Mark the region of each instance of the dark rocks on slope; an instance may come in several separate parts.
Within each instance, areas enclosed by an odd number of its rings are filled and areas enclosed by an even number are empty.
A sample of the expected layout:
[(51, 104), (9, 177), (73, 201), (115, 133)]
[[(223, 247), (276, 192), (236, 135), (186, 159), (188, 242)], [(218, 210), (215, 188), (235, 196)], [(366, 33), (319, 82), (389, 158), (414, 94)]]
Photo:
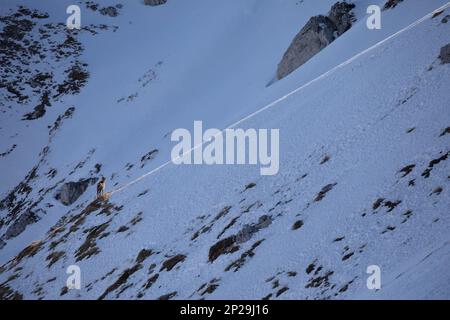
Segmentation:
[(183, 262), (186, 258), (186, 256), (182, 254), (178, 254), (174, 256), (165, 261), (162, 266), (160, 270), (160, 271), (164, 271), (165, 270), (170, 271), (179, 263)]
[[(87, 65), (80, 62), (80, 57), (84, 50), (82, 44), (77, 37), (82, 33), (98, 34), (97, 30), (105, 30), (110, 27), (106, 25), (92, 25), (84, 26), (81, 30), (68, 33), (64, 22), (59, 23), (47, 21), (48, 13), (29, 9), (21, 5), (16, 11), (11, 11), (0, 14), (0, 20), (2, 24), (0, 28), (0, 99), (6, 103), (15, 103), (28, 106), (34, 105), (34, 110), (28, 112), (23, 116), (23, 120), (35, 120), (44, 116), (48, 107), (64, 95), (77, 94), (86, 83), (88, 78)], [(56, 65), (64, 65), (73, 66), (63, 72)]]
[(98, 300), (102, 300), (110, 293), (114, 291), (127, 282), (130, 276), (131, 276), (142, 268), (142, 264), (135, 264), (134, 266), (125, 270), (124, 271), (114, 283), (107, 288), (104, 292), (98, 299)]
[(7, 282), (5, 282), (0, 284), (0, 300), (22, 300), (23, 298), (22, 294), (10, 288), (7, 284)]
[(144, 4), (146, 5), (155, 6), (164, 4), (168, 1), (166, 0), (144, 0)]
[(439, 57), (443, 64), (447, 64), (450, 63), (450, 44), (445, 45), (447, 46), (442, 47), (440, 51), (440, 55)]
[(297, 220), (299, 221), (296, 221), (293, 225), (291, 229), (293, 230), (297, 230), (301, 228), (303, 226), (304, 222), (301, 220)]
[(246, 242), (251, 239), (252, 236), (260, 230), (268, 227), (272, 222), (272, 217), (267, 215), (262, 215), (264, 216), (259, 217), (258, 222), (254, 224), (246, 224), (237, 234), (235, 239), (237, 244), (243, 243)]
[(157, 299), (159, 300), (169, 300), (177, 295), (177, 291), (176, 291), (169, 293), (161, 296)]
[(238, 250), (239, 250), (239, 246), (236, 245), (236, 238), (235, 236), (231, 236), (229, 237), (219, 241), (210, 248), (208, 256), (208, 259), (211, 263), (217, 259), (220, 255), (232, 253)]
[(29, 210), (20, 215), (18, 219), (14, 221), (14, 223), (9, 226), (4, 235), (5, 239), (10, 239), (15, 237), (23, 232), (27, 226), (28, 225), (33, 223), (39, 220), (39, 218), (35, 213), (30, 210)]
[(328, 16), (321, 15), (312, 17), (296, 36), (283, 56), (281, 61), (278, 66), (277, 73), (277, 78), (280, 80), (298, 68), (309, 60), (315, 55), (344, 33), (351, 28), (352, 24), (355, 20), (354, 15), (351, 11), (356, 5), (344, 2), (338, 2), (332, 6)]
[(352, 27), (352, 24), (355, 20), (354, 14), (351, 11), (355, 8), (354, 4), (343, 2), (338, 2), (333, 5), (329, 13), (328, 12), (328, 17), (333, 23), (336, 29), (337, 34), (338, 38), (340, 36)]
[(401, 2), (403, 2), (403, 0), (388, 0), (385, 4), (384, 9), (389, 9), (394, 8)]
[(46, 106), (51, 106), (51, 104), (49, 98), (49, 91), (44, 91), (40, 99), (40, 103), (35, 107), (33, 111), (24, 115), (23, 120), (35, 120), (44, 116), (46, 112)]
[(136, 263), (141, 263), (147, 259), (147, 258), (153, 254), (153, 251), (151, 250), (146, 249), (142, 249), (139, 253), (136, 259)]
[(58, 200), (63, 204), (67, 206), (72, 204), (85, 192), (89, 185), (94, 184), (97, 180), (97, 178), (90, 178), (88, 179), (82, 179), (77, 182), (69, 182), (64, 184), (57, 192), (54, 198)]
[(119, 15), (117, 8), (112, 6), (108, 6), (110, 7), (105, 7), (99, 10), (99, 11), (102, 15), (106, 15), (111, 17), (115, 17)]
[(208, 258), (209, 262), (214, 262), (220, 255), (233, 253), (239, 250), (239, 245), (248, 241), (260, 230), (268, 227), (273, 221), (271, 216), (267, 215), (264, 215), (259, 217), (258, 221), (256, 223), (244, 225), (242, 229), (236, 234), (221, 240), (216, 243), (210, 247)]

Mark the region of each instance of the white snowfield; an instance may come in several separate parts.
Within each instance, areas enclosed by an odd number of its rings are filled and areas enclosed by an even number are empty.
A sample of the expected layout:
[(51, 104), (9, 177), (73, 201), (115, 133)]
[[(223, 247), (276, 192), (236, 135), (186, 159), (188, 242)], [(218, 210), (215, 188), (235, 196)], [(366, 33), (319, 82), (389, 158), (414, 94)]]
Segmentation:
[[(76, 37), (85, 48), (77, 59), (85, 64), (90, 76), (78, 94), (68, 94), (50, 103), (42, 117), (34, 120), (21, 120), (36, 104), (19, 104), (6, 97), (4, 87), (0, 93), (0, 201), (16, 190), (11, 206), (0, 207), (0, 295), (2, 299), (445, 299), (450, 297), (450, 103), (450, 64), (442, 64), (439, 58), (440, 48), (450, 43), (450, 24), (442, 21), (450, 12), (447, 0), (405, 0), (392, 9), (382, 11), (382, 30), (368, 30), (366, 8), (374, 4), (384, 6), (385, 0), (354, 0), (356, 21), (353, 27), (289, 76), (266, 86), (274, 79), (278, 62), (296, 34), (313, 15), (326, 14), (336, 0), (277, 1), (273, 0), (217, 1), (201, 0), (193, 1), (171, 0), (160, 6), (145, 6), (141, 0), (123, 1), (117, 16), (104, 15), (80, 2), (82, 26), (106, 24), (95, 33), (82, 32)], [(256, 128), (280, 130), (280, 165), (278, 175), (261, 177), (258, 165), (172, 165), (170, 133), (177, 128), (192, 128), (195, 120), (201, 120), (206, 128)], [(49, 17), (35, 23), (65, 23), (69, 1), (24, 1), (2, 0), (0, 16), (10, 16), (20, 5), (48, 13)], [(106, 191), (113, 192), (105, 201), (95, 200), (95, 182), (68, 207), (54, 197), (63, 183), (106, 176)], [(28, 209), (39, 217), (13, 238), (4, 236), (9, 227)], [(71, 264), (81, 267), (81, 289), (66, 289), (67, 269)], [(381, 271), (381, 289), (371, 291), (367, 286), (367, 267), (377, 264)], [(63, 59), (55, 65), (39, 59), (32, 64), (51, 69), (56, 79), (63, 76), (68, 64)], [(76, 109), (55, 127), (54, 122), (72, 105)], [(99, 8), (117, 5), (120, 1), (98, 1)]]

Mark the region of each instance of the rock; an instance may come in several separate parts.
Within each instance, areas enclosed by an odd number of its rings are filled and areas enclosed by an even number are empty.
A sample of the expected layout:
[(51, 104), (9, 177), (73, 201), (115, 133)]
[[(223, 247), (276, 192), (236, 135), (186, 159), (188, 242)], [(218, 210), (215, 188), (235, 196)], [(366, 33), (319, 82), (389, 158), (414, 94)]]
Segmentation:
[(287, 50), (278, 66), (277, 77), (280, 80), (305, 63), (320, 51), (331, 43), (334, 39), (331, 23), (330, 19), (324, 16), (317, 16), (310, 19), (308, 23), (303, 28), (296, 36)]
[(241, 243), (248, 242), (246, 241), (250, 240), (254, 233), (255, 233), (259, 230), (255, 227), (257, 226), (249, 225), (245, 225), (238, 233), (236, 236), (236, 243), (240, 244)]
[(293, 230), (297, 230), (302, 227), (304, 223), (303, 222), (302, 220), (297, 220), (299, 221), (296, 221), (293, 225), (291, 229)]
[(157, 299), (159, 300), (169, 300), (177, 295), (177, 291), (176, 291), (169, 293), (161, 296)]
[(161, 271), (168, 270), (166, 271), (171, 271), (178, 263), (182, 262), (186, 259), (186, 255), (180, 254), (178, 254), (174, 256), (165, 261), (164, 262), (160, 270)]
[(351, 12), (355, 5), (344, 2), (338, 2), (332, 6), (328, 16), (321, 15), (312, 17), (296, 36), (283, 56), (282, 61), (278, 64), (277, 77), (280, 80), (301, 66), (341, 35), (351, 28), (352, 24), (355, 20), (353, 13)]
[(138, 255), (136, 259), (136, 263), (141, 263), (151, 255), (153, 254), (153, 250), (143, 249), (138, 253)]
[(231, 236), (229, 237), (219, 241), (212, 246), (209, 251), (208, 258), (209, 262), (211, 262), (211, 263), (217, 259), (220, 255), (225, 254), (233, 253), (239, 249), (239, 246), (236, 245), (236, 238), (235, 236)]
[(36, 240), (34, 241), (33, 241), (26, 247), (15, 256), (13, 260), (13, 264), (14, 266), (21, 262), (24, 258), (27, 258), (35, 256), (37, 252), (41, 250), (44, 243), (40, 240)]
[(350, 12), (355, 8), (355, 5), (344, 2), (338, 2), (333, 5), (328, 15), (329, 19), (332, 21), (335, 26), (337, 31), (337, 35), (340, 36), (344, 33), (351, 28), (352, 24), (355, 21), (354, 14)]
[(267, 215), (263, 215), (259, 217), (258, 221), (255, 226), (259, 230), (265, 228), (267, 228), (272, 222), (272, 217)]
[(164, 4), (168, 1), (166, 0), (144, 0), (144, 4), (146, 5), (155, 6)]
[(440, 51), (440, 55), (439, 57), (444, 65), (450, 63), (450, 44), (445, 45), (447, 46), (442, 47)]
[(240, 244), (246, 242), (251, 239), (252, 236), (261, 229), (267, 228), (272, 222), (272, 217), (267, 215), (262, 215), (264, 216), (259, 217), (258, 222), (254, 224), (246, 224), (238, 233), (235, 238), (235, 243)]
[(35, 213), (30, 210), (28, 210), (23, 213), (23, 214), (19, 216), (20, 217), (13, 222), (5, 232), (4, 236), (6, 240), (13, 238), (22, 233), (28, 225), (33, 223), (39, 220), (39, 218)]
[(99, 179), (95, 178), (90, 178), (88, 179), (82, 179), (77, 182), (69, 182), (64, 184), (57, 192), (54, 198), (58, 200), (63, 204), (67, 206), (72, 204), (85, 192), (89, 185), (93, 184)]
[(115, 17), (118, 16), (118, 11), (116, 7), (110, 6), (109, 7), (105, 7), (99, 10), (99, 11), (102, 15), (106, 15), (111, 17)]
[(49, 92), (45, 91), (42, 95), (40, 99), (40, 103), (35, 107), (33, 111), (24, 115), (23, 120), (34, 120), (40, 118), (44, 116), (46, 112), (46, 106), (51, 106), (51, 104), (49, 98)]
[(149, 161), (153, 160), (155, 158), (159, 151), (158, 149), (153, 149), (141, 157), (141, 168), (143, 168), (146, 164)]
[(403, 0), (388, 0), (385, 4), (384, 9), (389, 9), (394, 8), (401, 2), (403, 2)]

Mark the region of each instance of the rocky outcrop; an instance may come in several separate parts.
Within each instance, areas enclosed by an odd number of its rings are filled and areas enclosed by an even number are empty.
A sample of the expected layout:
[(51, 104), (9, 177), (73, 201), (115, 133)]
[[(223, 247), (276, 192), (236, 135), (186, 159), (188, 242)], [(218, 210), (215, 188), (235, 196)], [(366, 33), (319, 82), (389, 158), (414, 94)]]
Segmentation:
[(266, 228), (271, 224), (273, 220), (271, 216), (267, 215), (264, 215), (259, 217), (258, 221), (256, 223), (244, 225), (242, 229), (236, 234), (221, 240), (216, 243), (210, 248), (208, 258), (209, 262), (214, 262), (220, 255), (234, 253), (240, 249), (239, 245), (248, 241), (260, 230)]
[(101, 9), (99, 11), (102, 15), (106, 15), (110, 17), (114, 17), (118, 16), (119, 13), (117, 8), (112, 6), (108, 6)]
[(240, 230), (236, 236), (236, 243), (238, 244), (246, 242), (251, 239), (252, 236), (260, 230), (268, 227), (272, 222), (272, 217), (267, 215), (262, 215), (264, 216), (259, 217), (258, 222), (253, 224), (247, 224)]
[(20, 215), (19, 218), (14, 221), (5, 232), (4, 236), (6, 240), (13, 238), (22, 233), (28, 225), (33, 223), (39, 220), (39, 218), (35, 213), (30, 210), (29, 210)]
[(388, 0), (385, 4), (384, 9), (389, 9), (394, 8), (401, 2), (403, 2), (403, 0)]
[(99, 179), (95, 178), (89, 178), (87, 179), (82, 179), (77, 182), (70, 182), (66, 183), (59, 189), (55, 195), (55, 199), (59, 200), (63, 204), (67, 206), (72, 204), (85, 192), (89, 185), (93, 184)]
[(442, 47), (440, 51), (440, 55), (439, 57), (441, 61), (443, 64), (447, 64), (450, 63), (450, 44), (445, 45), (447, 46)]
[(144, 4), (146, 5), (155, 6), (164, 4), (168, 1), (166, 0), (144, 0)]
[(296, 36), (283, 56), (282, 61), (278, 64), (277, 77), (279, 80), (285, 77), (308, 61), (315, 55), (344, 33), (351, 28), (352, 24), (355, 20), (353, 13), (351, 12), (355, 5), (345, 2), (338, 2), (332, 6), (327, 16), (320, 15), (312, 17)]
[(338, 2), (333, 5), (329, 13), (328, 12), (328, 17), (332, 22), (335, 27), (336, 32), (338, 37), (340, 36), (352, 27), (352, 25), (355, 20), (354, 14), (351, 11), (355, 8), (355, 4), (344, 2)]
[(23, 232), (26, 228), (27, 226), (36, 222), (40, 219), (35, 213), (30, 210), (27, 210), (21, 215), (7, 228), (5, 233), (0, 237), (0, 249), (1, 249), (6, 245), (6, 241), (17, 236)]

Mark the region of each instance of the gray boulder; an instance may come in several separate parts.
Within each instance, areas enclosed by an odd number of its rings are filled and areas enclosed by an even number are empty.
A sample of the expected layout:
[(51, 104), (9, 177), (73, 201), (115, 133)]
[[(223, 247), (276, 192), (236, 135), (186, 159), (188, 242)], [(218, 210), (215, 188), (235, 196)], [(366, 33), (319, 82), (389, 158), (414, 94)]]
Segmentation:
[(35, 213), (30, 210), (29, 210), (27, 211), (26, 211), (15, 220), (9, 227), (6, 231), (4, 235), (4, 239), (8, 240), (17, 236), (23, 232), (28, 225), (36, 222), (40, 219)]
[(443, 64), (447, 64), (450, 63), (450, 44), (445, 45), (447, 46), (442, 47), (440, 51), (440, 55), (439, 57), (441, 61)]
[(262, 215), (264, 216), (259, 217), (258, 222), (253, 224), (248, 224), (244, 225), (242, 229), (239, 231), (235, 237), (235, 242), (238, 244), (246, 242), (251, 239), (252, 236), (260, 230), (268, 227), (272, 222), (272, 217), (267, 215)]
[(55, 195), (55, 199), (59, 200), (63, 204), (67, 206), (72, 204), (85, 192), (89, 185), (93, 184), (99, 179), (95, 178), (90, 178), (86, 179), (82, 179), (77, 182), (69, 182), (62, 185)]
[(24, 231), (28, 225), (32, 224), (36, 222), (40, 219), (39, 216), (32, 211), (28, 210), (21, 215), (7, 228), (5, 233), (0, 237), (0, 250), (6, 245), (6, 240), (16, 237)]
[(155, 6), (164, 4), (168, 1), (166, 0), (144, 0), (144, 4), (146, 5)]
[(287, 50), (284, 54), (282, 59), (277, 68), (277, 78), (280, 80), (301, 66), (341, 35), (351, 28), (352, 24), (355, 20), (352, 10), (356, 5), (344, 2), (338, 2), (332, 6), (328, 16), (321, 15), (312, 17), (295, 37)]

